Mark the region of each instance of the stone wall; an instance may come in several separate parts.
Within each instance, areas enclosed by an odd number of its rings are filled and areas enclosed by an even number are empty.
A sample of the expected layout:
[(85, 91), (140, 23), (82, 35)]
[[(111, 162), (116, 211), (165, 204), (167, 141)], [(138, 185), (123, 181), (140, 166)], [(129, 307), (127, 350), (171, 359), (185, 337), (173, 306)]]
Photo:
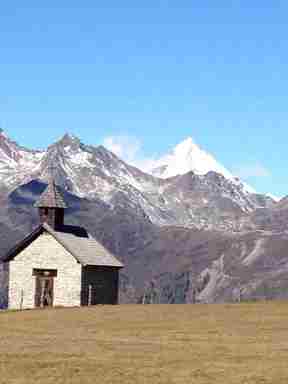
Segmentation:
[(57, 277), (54, 278), (54, 306), (79, 306), (81, 294), (81, 266), (70, 253), (49, 234), (45, 232), (30, 245), (16, 256), (16, 258), (9, 263), (9, 284), (8, 305), (9, 309), (33, 308), (35, 303), (35, 281), (36, 277), (32, 275), (33, 269), (57, 269)]

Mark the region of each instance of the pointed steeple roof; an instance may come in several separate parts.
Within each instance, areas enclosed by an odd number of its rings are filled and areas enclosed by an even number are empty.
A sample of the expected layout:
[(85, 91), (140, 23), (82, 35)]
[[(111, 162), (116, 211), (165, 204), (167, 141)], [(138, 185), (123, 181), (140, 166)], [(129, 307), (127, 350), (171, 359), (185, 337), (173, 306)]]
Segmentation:
[(34, 205), (34, 207), (41, 208), (67, 208), (67, 204), (65, 202), (64, 197), (60, 189), (56, 184), (54, 178), (49, 178), (48, 186), (47, 187), (42, 194), (39, 199)]

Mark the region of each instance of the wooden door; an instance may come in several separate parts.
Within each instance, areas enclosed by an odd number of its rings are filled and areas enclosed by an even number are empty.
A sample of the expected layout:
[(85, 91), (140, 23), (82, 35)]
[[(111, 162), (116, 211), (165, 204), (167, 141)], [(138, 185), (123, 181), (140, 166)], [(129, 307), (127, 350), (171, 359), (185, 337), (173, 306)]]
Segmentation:
[(53, 288), (54, 290), (54, 281), (53, 277), (37, 276), (36, 277), (35, 298), (35, 307), (44, 307), (53, 306), (54, 293)]

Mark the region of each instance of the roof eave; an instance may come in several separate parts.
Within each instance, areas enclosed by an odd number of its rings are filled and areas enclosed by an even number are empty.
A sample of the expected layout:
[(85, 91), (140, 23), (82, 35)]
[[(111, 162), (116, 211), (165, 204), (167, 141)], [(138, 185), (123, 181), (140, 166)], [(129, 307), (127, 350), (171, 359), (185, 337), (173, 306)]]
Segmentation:
[(103, 265), (104, 264), (100, 265), (102, 264), (88, 264), (86, 263), (81, 265), (85, 267), (87, 266), (87, 267), (91, 266), (96, 267), (102, 267), (107, 268), (105, 267), (111, 268), (115, 268), (119, 269), (124, 268), (124, 267), (123, 263), (120, 267), (120, 265), (111, 265), (107, 264)]

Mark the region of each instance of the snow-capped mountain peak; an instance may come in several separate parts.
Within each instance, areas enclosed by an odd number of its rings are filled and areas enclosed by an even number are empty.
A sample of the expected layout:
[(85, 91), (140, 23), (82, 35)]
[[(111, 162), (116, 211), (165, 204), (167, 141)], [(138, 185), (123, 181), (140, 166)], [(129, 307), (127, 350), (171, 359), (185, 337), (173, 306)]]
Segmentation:
[[(216, 160), (212, 155), (202, 149), (195, 143), (191, 137), (189, 137), (174, 147), (171, 153), (165, 156), (159, 161), (159, 165), (156, 169), (152, 170), (152, 174), (162, 178), (166, 178), (186, 173), (192, 171), (196, 174), (201, 175), (206, 175), (210, 170), (221, 174), (228, 179), (232, 179), (233, 175), (223, 166), (219, 163)], [(160, 173), (158, 168), (162, 168)]]
[(81, 142), (79, 138), (69, 133), (65, 133), (63, 136), (56, 141), (56, 143), (52, 144), (52, 146), (59, 145), (57, 146), (68, 147), (74, 147), (75, 149), (75, 146), (78, 147), (80, 146)]
[(197, 145), (191, 137), (188, 137), (177, 145), (170, 153), (162, 157), (158, 162), (158, 166), (149, 172), (153, 175), (165, 179), (173, 176), (182, 175), (191, 171), (197, 175), (206, 175), (208, 172), (213, 171), (222, 175), (227, 179), (232, 181), (236, 184), (242, 184), (245, 191), (251, 193), (255, 193), (254, 189), (233, 176), (231, 172), (229, 171), (210, 154)]
[(8, 138), (8, 137), (5, 132), (4, 129), (0, 128), (0, 136), (2, 136), (6, 138)]

